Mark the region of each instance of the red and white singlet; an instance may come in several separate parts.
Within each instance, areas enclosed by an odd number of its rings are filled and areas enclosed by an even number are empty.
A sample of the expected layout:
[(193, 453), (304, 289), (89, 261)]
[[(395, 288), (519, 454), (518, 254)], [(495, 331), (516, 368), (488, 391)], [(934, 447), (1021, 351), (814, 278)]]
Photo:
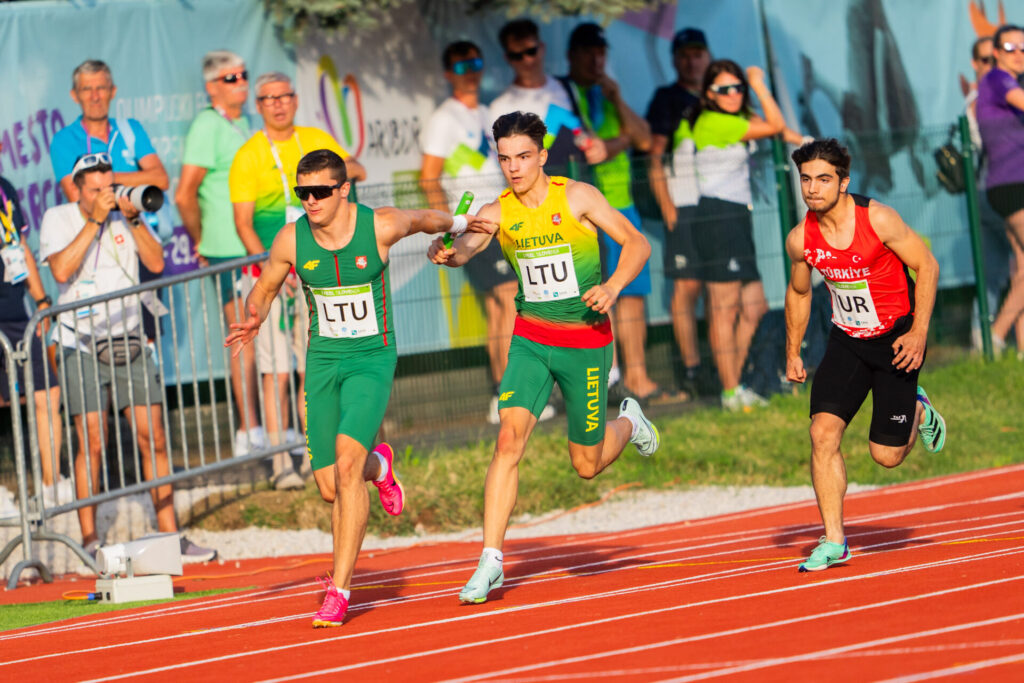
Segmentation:
[(807, 212), (804, 225), (804, 260), (823, 275), (832, 297), (833, 323), (849, 335), (856, 338), (870, 338), (879, 336), (889, 331), (899, 318), (913, 312), (914, 283), (905, 264), (878, 238), (869, 220), (869, 198), (851, 193), (855, 206), (855, 230), (852, 242), (847, 249), (838, 249), (828, 244), (822, 235), (816, 214), (811, 211)]

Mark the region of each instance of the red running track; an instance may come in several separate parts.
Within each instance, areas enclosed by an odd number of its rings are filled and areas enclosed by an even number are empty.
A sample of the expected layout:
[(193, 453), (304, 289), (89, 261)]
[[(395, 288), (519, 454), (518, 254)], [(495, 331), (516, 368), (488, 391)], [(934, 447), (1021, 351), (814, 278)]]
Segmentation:
[[(919, 681), (970, 673), (983, 680), (1024, 681), (1024, 465), (895, 486), (847, 497), (847, 531), (853, 557), (847, 564), (816, 573), (798, 573), (795, 566), (813, 547), (820, 530), (816, 507), (808, 502), (626, 532), (514, 541), (506, 547), (506, 582), (484, 606), (459, 606), (455, 594), (476, 566), (477, 544), (444, 544), (365, 554), (360, 558), (349, 616), (342, 628), (314, 630), (309, 626), (323, 593), (312, 577), (330, 567), (327, 557), (305, 558), (304, 566), (233, 579), (184, 582), (188, 589), (261, 583), (260, 588), (0, 633), (0, 680), (291, 680), (321, 678), (350, 681), (571, 681), (602, 677), (614, 681), (691, 681), (713, 679), (748, 681)], [(0, 602), (44, 599), (42, 595), (83, 585), (33, 586), (5, 594)], [(187, 574), (229, 572), (224, 566), (209, 565)], [(247, 569), (288, 563), (278, 560), (243, 563)]]

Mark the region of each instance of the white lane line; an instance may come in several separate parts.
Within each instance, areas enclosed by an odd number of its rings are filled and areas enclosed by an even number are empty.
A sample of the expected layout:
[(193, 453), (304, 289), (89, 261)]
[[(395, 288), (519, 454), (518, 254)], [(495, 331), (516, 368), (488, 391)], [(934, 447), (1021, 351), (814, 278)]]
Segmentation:
[[(306, 646), (398, 632), (407, 632), (417, 628), (426, 628), (496, 616), (501, 617), (552, 606), (559, 606), (596, 599), (610, 599), (633, 593), (645, 592), (655, 588), (660, 590), (672, 584), (682, 585), (687, 579), (671, 582), (664, 582), (659, 586), (632, 587), (593, 594), (512, 607), (496, 612), (478, 612), (464, 616), (429, 621), (328, 638), (312, 642), (308, 640), (225, 655), (123, 674), (96, 680), (116, 680), (122, 678), (153, 673), (285, 650)], [(1006, 551), (995, 551), (934, 563), (928, 563), (828, 581), (796, 585), (678, 605), (538, 631), (509, 637), (502, 640), (554, 633), (628, 618), (643, 617), (684, 609), (771, 595), (776, 595), (844, 583), (984, 560), (988, 561), (1000, 557), (1024, 553), (1023, 548)], [(924, 596), (938, 595), (987, 586), (1022, 580), (1024, 576), (1017, 576), (937, 591)], [(359, 668), (377, 665), (382, 660), (374, 660), (347, 667)], [(424, 656), (430, 652), (405, 655), (403, 660)], [(898, 602), (923, 597), (916, 596), (895, 600)], [(461, 649), (474, 644), (462, 644), (454, 648)], [(33, 661), (42, 657), (32, 657), (22, 661)], [(872, 606), (849, 608), (854, 611)], [(312, 672), (307, 675), (318, 675), (325, 672)], [(821, 614), (838, 614), (841, 610)], [(695, 636), (699, 640), (705, 636)]]
[[(647, 566), (677, 563), (691, 563), (695, 560), (704, 560), (723, 555), (731, 555), (732, 551), (728, 550), (694, 556), (686, 555), (674, 558), (664, 558), (634, 565), (608, 568), (601, 562), (595, 562), (525, 575), (505, 583), (509, 586), (518, 587), (546, 582), (643, 568)], [(744, 566), (686, 578), (685, 583), (702, 583), (713, 580), (774, 570), (780, 566), (790, 564), (792, 560), (783, 560), (759, 565), (762, 569)], [(388, 598), (368, 603), (354, 605), (350, 608), (353, 612), (449, 596), (453, 593), (449, 588), (405, 597)], [(239, 629), (291, 620), (309, 618), (307, 612), (288, 616), (218, 627), (216, 631)], [(716, 543), (698, 547), (688, 546), (614, 559), (620, 562), (626, 560), (641, 560), (676, 552), (688, 553), (705, 547), (716, 547)], [(964, 528), (933, 534), (933, 538), (971, 532), (988, 531), (1014, 523), (1014, 521)], [(893, 545), (902, 546), (908, 542), (904, 539), (854, 548), (859, 554)], [(293, 597), (297, 594), (290, 594), (257, 599), (249, 603)], [(68, 625), (63, 630), (70, 630), (104, 625), (90, 623), (82, 625)], [(958, 520), (960, 524), (973, 521), (982, 521), (992, 517), (1000, 518), (1005, 515), (990, 515), (976, 519)], [(133, 621), (167, 615), (148, 613), (134, 617)], [(203, 611), (208, 608), (202, 606), (196, 606), (189, 610), (179, 612), (174, 615)], [(920, 549), (926, 546), (908, 546), (883, 552)], [(174, 638), (203, 633), (194, 631), (192, 634), (178, 634), (156, 638)], [(750, 548), (746, 550), (773, 549), (773, 545)], [(10, 637), (37, 635), (36, 631), (28, 634), (14, 634)], [(947, 522), (937, 522), (927, 526), (943, 526)], [(975, 536), (965, 540), (976, 540), (983, 537)], [(596, 571), (581, 571), (595, 566)], [(870, 532), (862, 536), (873, 535), (880, 532)], [(318, 593), (318, 588), (305, 594)], [(47, 635), (59, 630), (55, 627)], [(1024, 513), (1012, 513), (1012, 517)], [(150, 644), (155, 639), (146, 639)]]
[(991, 667), (1024, 662), (1024, 652), (998, 658), (974, 662), (938, 670), (888, 679), (880, 683), (905, 683), (949, 677), (954, 675), (972, 672)]

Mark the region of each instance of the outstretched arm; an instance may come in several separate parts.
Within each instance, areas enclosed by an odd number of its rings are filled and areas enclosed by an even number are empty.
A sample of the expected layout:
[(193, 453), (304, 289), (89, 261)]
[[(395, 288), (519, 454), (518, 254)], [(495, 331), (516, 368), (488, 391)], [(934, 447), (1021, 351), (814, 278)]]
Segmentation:
[(261, 273), (246, 300), (245, 309), (249, 315), (243, 321), (229, 325), (232, 331), (225, 340), (225, 348), (237, 344), (232, 354), (236, 358), (245, 346), (254, 339), (262, 323), (266, 319), (272, 303), (294, 264), (296, 248), (294, 222), (284, 226), (275, 238), (270, 250), (268, 259), (262, 268)]
[(802, 361), (800, 350), (809, 319), (811, 307), (811, 274), (810, 267), (803, 258), (804, 227), (802, 223), (791, 231), (786, 241), (786, 250), (791, 263), (791, 275), (785, 298), (786, 350), (786, 372), (787, 380), (802, 383), (806, 380), (807, 374)]
[(623, 248), (616, 269), (605, 282), (592, 288), (581, 297), (588, 306), (599, 313), (607, 313), (615, 303), (622, 289), (639, 274), (650, 255), (650, 245), (646, 239), (623, 214), (612, 207), (602, 193), (591, 185), (580, 182), (571, 182), (567, 188), (567, 198), (578, 220), (605, 232)]
[(916, 272), (915, 301), (913, 323), (909, 331), (894, 341), (893, 348), (896, 354), (892, 364), (902, 370), (911, 371), (920, 367), (923, 363), (928, 330), (936, 296), (939, 268), (937, 261), (927, 245), (902, 219), (896, 211), (885, 205), (872, 201), (869, 210), (870, 221), (880, 240), (908, 267)]
[(428, 259), (438, 265), (445, 265), (451, 267), (458, 267), (463, 265), (487, 247), (497, 230), (500, 223), (500, 204), (497, 200), (484, 206), (475, 217), (488, 227), (493, 226), (493, 232), (470, 232), (467, 224), (467, 231), (459, 235), (450, 247), (445, 246), (442, 238), (435, 239), (431, 244), (428, 250)]

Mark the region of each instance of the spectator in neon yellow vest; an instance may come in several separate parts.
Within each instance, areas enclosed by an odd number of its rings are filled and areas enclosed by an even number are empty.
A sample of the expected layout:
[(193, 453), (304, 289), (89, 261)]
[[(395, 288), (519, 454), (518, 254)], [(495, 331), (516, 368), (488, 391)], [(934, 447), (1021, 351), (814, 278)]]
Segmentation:
[[(568, 49), (569, 76), (564, 82), (586, 131), (604, 142), (607, 152), (606, 160), (590, 167), (594, 182), (612, 206), (624, 214), (638, 230), (642, 227), (640, 217), (634, 205), (630, 187), (630, 163), (628, 151), (632, 147), (645, 152), (650, 148), (651, 137), (649, 124), (628, 106), (617, 83), (605, 73), (608, 45), (603, 29), (595, 23), (583, 23), (575, 28), (570, 37)], [(622, 292), (612, 314), (624, 369), (622, 380), (626, 390), (644, 402), (661, 394), (661, 390), (647, 374), (644, 348), (646, 332), (644, 297), (651, 292), (649, 264), (645, 264), (643, 270)], [(606, 273), (613, 272), (618, 263), (621, 247), (601, 235), (602, 260)]]

